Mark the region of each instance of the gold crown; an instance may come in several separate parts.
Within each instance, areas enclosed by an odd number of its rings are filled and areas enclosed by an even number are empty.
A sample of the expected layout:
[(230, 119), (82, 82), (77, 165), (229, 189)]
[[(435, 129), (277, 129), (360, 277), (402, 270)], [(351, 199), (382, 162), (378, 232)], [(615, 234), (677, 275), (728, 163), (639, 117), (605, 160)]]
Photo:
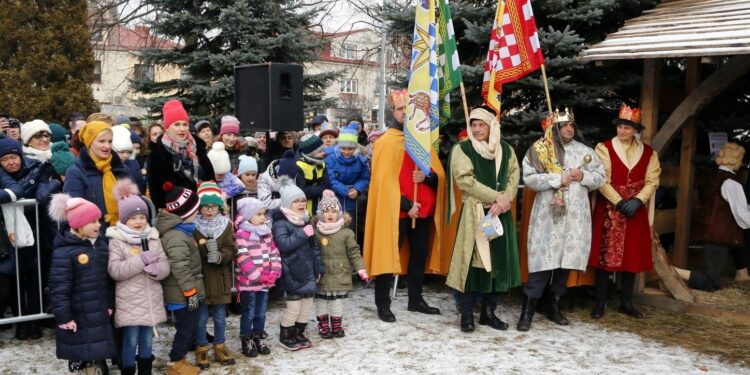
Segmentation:
[(408, 96), (409, 98), (408, 90), (404, 89), (400, 90), (398, 90), (391, 93), (389, 98), (391, 103), (394, 107), (399, 107), (399, 104), (405, 106), (408, 102)]
[(575, 118), (573, 113), (570, 109), (566, 107), (564, 113), (561, 113), (557, 108), (553, 114), (552, 112), (552, 123), (571, 122), (575, 122)]
[(640, 125), (642, 114), (640, 108), (632, 108), (627, 105), (623, 103), (620, 108), (618, 116), (619, 119), (626, 120)]

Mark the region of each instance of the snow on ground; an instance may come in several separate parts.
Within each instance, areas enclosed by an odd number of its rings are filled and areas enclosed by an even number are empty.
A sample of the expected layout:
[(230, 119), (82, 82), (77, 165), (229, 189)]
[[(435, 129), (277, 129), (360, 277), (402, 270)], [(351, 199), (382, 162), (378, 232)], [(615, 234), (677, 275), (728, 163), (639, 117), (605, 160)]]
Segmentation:
[[(446, 292), (425, 292), (426, 300), (441, 309), (442, 315), (430, 316), (406, 311), (406, 292), (400, 291), (393, 305), (397, 323), (385, 323), (378, 320), (373, 300), (373, 289), (353, 291), (345, 302), (345, 339), (321, 340), (315, 331), (309, 330), (314, 347), (296, 352), (286, 352), (277, 345), (278, 326), (283, 304), (273, 302), (268, 313), (267, 328), (272, 355), (249, 358), (241, 357), (239, 339), (239, 316), (229, 316), (227, 326), (227, 344), (237, 358), (236, 366), (221, 367), (214, 362), (207, 374), (286, 374), (291, 372), (305, 374), (407, 374), (436, 373), (440, 374), (471, 373), (567, 373), (670, 374), (675, 373), (750, 374), (750, 369), (723, 363), (716, 359), (677, 347), (669, 347), (645, 340), (634, 334), (606, 330), (598, 326), (573, 319), (570, 326), (560, 328), (537, 313), (531, 331), (525, 333), (514, 330), (520, 307), (515, 305), (498, 307), (498, 316), (512, 327), (503, 333), (481, 325), (471, 334), (461, 333), (458, 328), (458, 318), (451, 295)], [(42, 340), (20, 342), (12, 339), (13, 330), (0, 331), (0, 374), (61, 374), (66, 372), (66, 362), (55, 358), (54, 333), (47, 329)], [(154, 348), (156, 356), (155, 374), (166, 374), (166, 358), (174, 331), (172, 326), (162, 325), (159, 329), (161, 337), (155, 339)], [(316, 328), (311, 320), (310, 329)]]

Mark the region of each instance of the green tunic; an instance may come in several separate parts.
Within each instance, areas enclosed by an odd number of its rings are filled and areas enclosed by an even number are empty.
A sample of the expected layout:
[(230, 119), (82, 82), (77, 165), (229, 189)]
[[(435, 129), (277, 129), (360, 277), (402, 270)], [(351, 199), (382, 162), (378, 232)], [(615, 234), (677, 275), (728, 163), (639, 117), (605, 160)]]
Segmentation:
[[(510, 210), (499, 217), (504, 229), (504, 234), (490, 242), (491, 272), (487, 272), (484, 268), (476, 267), (473, 261), (476, 250), (474, 240), (475, 226), (479, 224), (473, 218), (474, 204), (478, 202), (485, 203), (494, 199), (495, 192), (506, 192), (513, 200), (517, 187), (517, 183), (519, 174), (517, 161), (513, 150), (506, 142), (502, 141), (502, 158), (500, 168), (496, 177), (494, 161), (482, 158), (473, 148), (470, 141), (464, 141), (455, 147), (452, 154), (460, 153), (464, 155), (451, 155), (451, 174), (456, 178), (464, 196), (458, 236), (455, 246), (449, 274), (449, 285), (463, 292), (478, 292), (483, 293), (504, 292), (521, 284), (515, 224)], [(453, 171), (453, 156), (462, 157), (471, 162), (470, 171)], [(467, 172), (471, 173), (472, 186), (467, 188), (465, 181), (460, 182), (457, 180), (467, 178)], [(471, 197), (474, 189), (478, 189), (479, 196)], [(451, 285), (463, 281), (462, 285)], [(463, 175), (457, 177), (454, 172)]]

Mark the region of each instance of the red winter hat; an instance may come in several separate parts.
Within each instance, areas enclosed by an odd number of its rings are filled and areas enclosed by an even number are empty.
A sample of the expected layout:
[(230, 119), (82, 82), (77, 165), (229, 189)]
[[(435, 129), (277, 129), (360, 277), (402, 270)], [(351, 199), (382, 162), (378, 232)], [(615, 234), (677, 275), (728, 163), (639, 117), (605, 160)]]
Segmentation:
[(162, 112), (163, 118), (163, 123), (165, 130), (169, 128), (174, 122), (179, 121), (184, 121), (189, 122), (189, 118), (187, 113), (182, 104), (179, 100), (175, 99), (171, 99), (164, 103)]

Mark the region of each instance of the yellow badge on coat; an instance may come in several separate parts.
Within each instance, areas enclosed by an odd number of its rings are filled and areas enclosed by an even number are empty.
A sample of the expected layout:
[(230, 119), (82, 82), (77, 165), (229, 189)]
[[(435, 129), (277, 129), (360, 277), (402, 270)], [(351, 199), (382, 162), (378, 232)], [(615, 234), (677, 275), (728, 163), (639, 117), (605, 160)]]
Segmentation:
[(326, 237), (325, 237), (321, 239), (320, 242), (322, 246), (327, 246), (329, 243), (329, 239)]
[(131, 255), (135, 256), (139, 255), (141, 251), (140, 247), (134, 246), (130, 248), (130, 251)]
[(89, 258), (87, 254), (80, 254), (77, 256), (77, 260), (80, 264), (84, 265), (88, 263), (89, 262)]

